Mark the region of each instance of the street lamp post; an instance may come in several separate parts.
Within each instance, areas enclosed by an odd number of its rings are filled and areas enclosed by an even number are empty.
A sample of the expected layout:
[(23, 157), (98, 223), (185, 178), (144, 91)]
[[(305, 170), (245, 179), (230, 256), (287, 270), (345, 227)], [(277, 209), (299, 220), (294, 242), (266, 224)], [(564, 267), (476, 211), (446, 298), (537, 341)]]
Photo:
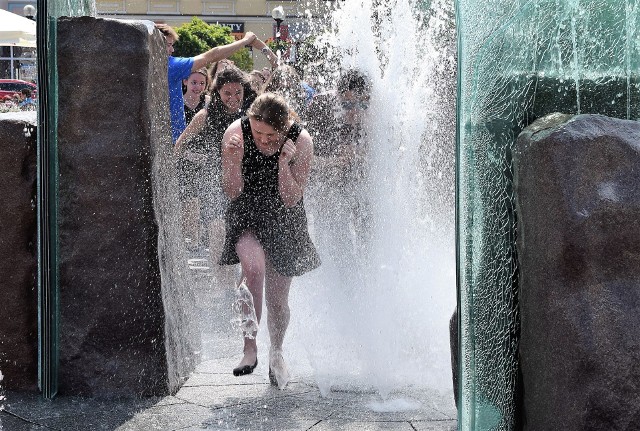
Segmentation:
[(36, 9), (33, 5), (28, 4), (23, 7), (23, 13), (25, 17), (31, 20), (35, 21)]
[(276, 41), (277, 43), (280, 39), (280, 30), (281, 24), (283, 21), (285, 17), (285, 13), (283, 7), (284, 6), (276, 6), (272, 11), (272, 16), (276, 23)]

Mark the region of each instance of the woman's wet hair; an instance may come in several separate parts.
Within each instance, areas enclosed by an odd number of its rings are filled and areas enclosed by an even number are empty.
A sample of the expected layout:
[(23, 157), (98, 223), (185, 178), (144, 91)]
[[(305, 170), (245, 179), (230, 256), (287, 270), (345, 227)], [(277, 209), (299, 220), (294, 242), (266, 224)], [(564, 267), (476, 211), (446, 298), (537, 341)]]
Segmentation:
[(345, 93), (348, 91), (352, 91), (360, 94), (369, 92), (371, 88), (371, 84), (369, 78), (362, 72), (356, 69), (349, 69), (341, 75), (337, 83), (337, 89), (339, 93)]
[(225, 84), (232, 83), (239, 83), (244, 86), (248, 85), (248, 79), (245, 73), (236, 67), (232, 66), (226, 68), (218, 73), (216, 77), (213, 82), (212, 88), (212, 92), (216, 92), (220, 90)]
[(211, 75), (214, 80), (215, 80), (216, 75), (226, 68), (231, 67), (235, 67), (235, 66), (234, 62), (228, 59), (223, 59), (213, 63), (211, 67)]
[(203, 68), (198, 69), (190, 74), (198, 73), (204, 76), (206, 81), (206, 89), (209, 85), (210, 80), (210, 76), (209, 73), (206, 67), (201, 67)]
[(253, 91), (257, 94), (262, 92), (262, 89), (266, 81), (266, 78), (263, 73), (259, 70), (252, 70), (248, 75), (249, 77), (250, 85)]
[(290, 112), (289, 107), (286, 101), (282, 96), (272, 93), (267, 92), (258, 96), (247, 111), (247, 115), (254, 119), (265, 123), (272, 127), (277, 131), (284, 134), (287, 130)]
[(295, 68), (289, 65), (283, 65), (277, 67), (272, 73), (265, 83), (265, 92), (276, 92), (294, 89), (299, 90), (301, 79)]
[[(190, 74), (189, 77), (195, 73), (202, 74), (205, 78), (205, 87), (204, 91), (206, 92), (209, 87), (211, 79), (208, 71), (206, 67), (205, 67), (198, 69)], [(187, 86), (184, 83), (184, 81), (188, 81), (188, 79), (183, 81), (182, 88), (182, 93), (185, 94), (187, 90)]]
[(253, 70), (250, 72), (250, 76), (260, 81), (261, 81), (261, 87), (266, 81), (266, 79), (262, 71), (258, 70)]

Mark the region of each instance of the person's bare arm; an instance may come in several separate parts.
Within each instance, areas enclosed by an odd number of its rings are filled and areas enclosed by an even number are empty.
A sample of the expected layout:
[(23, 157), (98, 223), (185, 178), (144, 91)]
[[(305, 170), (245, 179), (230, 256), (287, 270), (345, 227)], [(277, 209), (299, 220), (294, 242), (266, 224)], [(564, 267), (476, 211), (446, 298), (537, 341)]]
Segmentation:
[(272, 69), (275, 69), (278, 65), (278, 57), (263, 41), (256, 37), (252, 44), (252, 47), (261, 51), (265, 56), (271, 65)]
[(280, 195), (286, 207), (291, 207), (298, 203), (303, 196), (303, 193), (309, 178), (313, 156), (313, 146), (311, 137), (306, 130), (303, 130), (295, 144), (291, 140), (287, 140), (283, 146), (280, 156), (279, 161), (278, 182)]
[(198, 134), (203, 128), (206, 122), (207, 114), (206, 109), (203, 109), (196, 113), (192, 120), (186, 128), (179, 137), (174, 147), (174, 155), (178, 156), (181, 154), (184, 143), (190, 139)]
[(237, 120), (229, 126), (225, 132), (222, 142), (222, 150), (221, 154), (222, 162), (222, 169), (223, 191), (230, 200), (234, 200), (242, 194), (244, 186), (244, 179), (242, 173), (242, 162), (244, 154), (244, 144), (240, 120)]
[(192, 68), (192, 72), (207, 66), (212, 63), (227, 58), (239, 50), (247, 46), (252, 44), (256, 37), (253, 32), (247, 32), (243, 38), (243, 39), (236, 41), (226, 45), (215, 47), (198, 56), (194, 57), (194, 62)]

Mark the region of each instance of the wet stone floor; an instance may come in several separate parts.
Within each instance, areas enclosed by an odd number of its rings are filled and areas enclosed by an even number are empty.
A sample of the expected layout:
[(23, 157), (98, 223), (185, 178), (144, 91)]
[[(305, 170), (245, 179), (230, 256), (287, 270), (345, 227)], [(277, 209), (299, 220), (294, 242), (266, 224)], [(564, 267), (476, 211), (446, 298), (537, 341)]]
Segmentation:
[[(386, 405), (376, 393), (345, 390), (334, 390), (323, 397), (310, 372), (302, 375), (292, 368), (292, 382), (282, 391), (270, 385), (267, 374), (266, 355), (259, 355), (260, 363), (252, 375), (236, 378), (230, 372), (240, 358), (241, 342), (237, 334), (230, 329), (231, 312), (229, 307), (220, 305), (232, 302), (231, 289), (217, 290), (211, 288), (212, 276), (204, 250), (190, 254), (190, 266), (193, 271), (198, 304), (209, 304), (207, 309), (200, 310), (208, 323), (203, 326), (203, 361), (182, 388), (173, 396), (132, 400), (110, 400), (73, 397), (58, 397), (52, 401), (42, 400), (38, 394), (8, 392), (0, 416), (0, 431), (55, 430), (73, 431), (124, 430), (179, 430), (192, 431), (201, 430), (292, 431), (296, 430), (333, 431), (379, 430), (398, 431), (448, 431), (457, 429), (456, 415), (452, 394), (443, 394), (436, 391), (408, 388), (391, 394)], [(210, 303), (220, 307), (212, 312)]]

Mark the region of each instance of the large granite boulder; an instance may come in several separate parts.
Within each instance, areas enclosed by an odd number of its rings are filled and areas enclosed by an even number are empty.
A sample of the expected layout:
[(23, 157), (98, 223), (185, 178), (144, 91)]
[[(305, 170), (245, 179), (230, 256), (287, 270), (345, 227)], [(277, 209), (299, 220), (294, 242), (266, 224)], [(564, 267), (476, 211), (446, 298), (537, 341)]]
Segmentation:
[(518, 219), (517, 247), (520, 267), (520, 301), (521, 323), (520, 359), (523, 382), (523, 424), (525, 430), (635, 430), (640, 428), (640, 123), (596, 115), (570, 115), (552, 114), (538, 120), (524, 130), (518, 139), (515, 157), (515, 185)]
[[(3, 278), (0, 287), (0, 371), (4, 377), (0, 382), (0, 387), (7, 389), (33, 390), (37, 389), (38, 339), (37, 316), (37, 237), (36, 190), (36, 112), (8, 113), (0, 114), (0, 140), (2, 147), (0, 154), (0, 201), (0, 272)], [(29, 136), (25, 136), (24, 128), (27, 128)]]
[(60, 393), (68, 394), (120, 396), (163, 395), (177, 391), (197, 362), (198, 336), (189, 317), (194, 302), (186, 278), (186, 260), (181, 256), (175, 176), (171, 159), (172, 143), (170, 138), (167, 87), (167, 55), (163, 37), (150, 22), (79, 17), (59, 19), (57, 41), (59, 88), (58, 135), (59, 187), (60, 367)]

